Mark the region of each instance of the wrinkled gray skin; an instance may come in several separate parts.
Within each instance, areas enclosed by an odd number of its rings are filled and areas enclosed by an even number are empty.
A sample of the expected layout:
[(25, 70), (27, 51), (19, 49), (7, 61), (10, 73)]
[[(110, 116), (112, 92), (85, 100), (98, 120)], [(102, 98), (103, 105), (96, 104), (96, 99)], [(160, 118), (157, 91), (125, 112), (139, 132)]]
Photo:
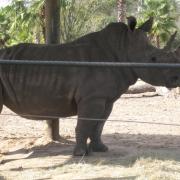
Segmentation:
[[(79, 156), (84, 154), (88, 154), (89, 151), (104, 152), (108, 150), (107, 146), (102, 143), (101, 135), (105, 121), (108, 117), (112, 110), (113, 104), (126, 90), (140, 78), (145, 81), (153, 85), (160, 86), (175, 87), (180, 84), (179, 75), (177, 71), (157, 69), (120, 68), (76, 67), (71, 67), (28, 65), (0, 65), (0, 100), (1, 110), (3, 104), (15, 112), (20, 115), (25, 114), (49, 116), (68, 117), (66, 116), (78, 115), (76, 131), (76, 145), (73, 154)], [(74, 42), (63, 45), (49, 45), (21, 44), (0, 50), (0, 59), (6, 59), (50, 60), (83, 61), (100, 61), (127, 62), (178, 62), (177, 56), (173, 53), (158, 49), (151, 45), (147, 37), (146, 33), (150, 31), (152, 23), (152, 19), (145, 22), (140, 28), (133, 29), (122, 23), (111, 23), (101, 31), (89, 34), (74, 41)], [(95, 121), (88, 121), (86, 118), (104, 119), (104, 121), (97, 120)], [(87, 145), (87, 139), (90, 138), (90, 144), (88, 149)], [(28, 117), (31, 119), (40, 119), (42, 118)]]

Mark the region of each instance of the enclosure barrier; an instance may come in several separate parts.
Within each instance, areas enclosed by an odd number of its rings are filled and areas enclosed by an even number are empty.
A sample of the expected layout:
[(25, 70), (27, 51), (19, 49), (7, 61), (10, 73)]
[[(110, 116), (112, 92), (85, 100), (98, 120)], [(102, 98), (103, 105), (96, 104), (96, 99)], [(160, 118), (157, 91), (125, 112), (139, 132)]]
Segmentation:
[[(113, 118), (109, 119), (103, 119), (87, 118), (83, 118), (84, 119), (82, 120), (89, 121), (106, 121), (115, 122), (128, 123), (143, 124), (158, 125), (169, 126), (173, 126), (180, 127), (180, 124), (176, 123), (170, 123), (154, 122), (138, 121), (132, 120), (112, 119)], [(45, 120), (50, 118), (51, 120), (55, 119), (56, 120), (60, 118), (61, 117), (55, 116), (43, 116), (37, 115), (21, 114), (17, 114), (19, 115), (14, 114), (10, 114), (6, 113), (7, 114), (0, 114), (0, 116), (11, 116), (18, 117), (16, 116), (20, 117), (19, 116), (26, 118), (30, 118), (29, 119), (32, 117), (33, 118), (38, 118), (43, 119), (41, 118), (45, 119)], [(60, 119), (73, 120), (77, 120), (77, 118), (73, 117), (66, 117), (68, 118), (63, 117), (63, 118)], [(82, 118), (78, 118), (81, 120)]]
[[(66, 67), (103, 67), (122, 68), (147, 68), (170, 69), (179, 69), (180, 71), (180, 63), (150, 63), (124, 62), (109, 62), (111, 61), (105, 62), (92, 62), (72, 61), (53, 61), (55, 60), (50, 61), (46, 60), (47, 61), (37, 60), (6, 60), (0, 59), (0, 64), (5, 65), (10, 65), (8, 64), (15, 65), (56, 65)], [(111, 119), (106, 120), (108, 121), (130, 123), (152, 124), (161, 125), (180, 126), (180, 124), (163, 123), (159, 123), (140, 121), (127, 120)], [(61, 117), (53, 116), (44, 116), (25, 114), (17, 114), (19, 115), (11, 114), (1, 114), (1, 116), (20, 116), (28, 118), (37, 118), (43, 119), (41, 118), (47, 119), (51, 118), (52, 119), (56, 119)], [(83, 117), (83, 120), (92, 121), (103, 121), (106, 119), (96, 119)], [(65, 119), (77, 119), (76, 118), (69, 118), (62, 118)]]
[(79, 67), (124, 67), (145, 68), (171, 68), (180, 69), (180, 63), (148, 63), (126, 62), (110, 62), (112, 61), (104, 62), (91, 62), (73, 61), (53, 61), (55, 60), (50, 61), (34, 60), (6, 60), (0, 59), (0, 64), (4, 64), (21, 65), (54, 65)]

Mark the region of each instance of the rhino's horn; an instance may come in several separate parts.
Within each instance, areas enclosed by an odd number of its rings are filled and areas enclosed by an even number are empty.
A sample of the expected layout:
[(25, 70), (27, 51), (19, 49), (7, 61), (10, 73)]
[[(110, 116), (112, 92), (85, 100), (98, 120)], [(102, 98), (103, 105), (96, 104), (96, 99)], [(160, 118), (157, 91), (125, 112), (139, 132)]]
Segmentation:
[(169, 51), (173, 50), (172, 49), (172, 45), (176, 37), (177, 33), (177, 31), (175, 31), (171, 36), (169, 40), (166, 45), (165, 44), (164, 50)]

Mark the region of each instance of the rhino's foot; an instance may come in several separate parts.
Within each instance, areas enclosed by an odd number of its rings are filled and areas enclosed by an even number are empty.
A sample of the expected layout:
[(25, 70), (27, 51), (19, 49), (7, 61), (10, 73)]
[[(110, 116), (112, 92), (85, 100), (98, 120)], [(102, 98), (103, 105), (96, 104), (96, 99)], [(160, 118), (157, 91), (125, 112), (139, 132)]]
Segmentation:
[(107, 152), (108, 151), (108, 147), (102, 143), (96, 143), (92, 142), (94, 143), (91, 142), (89, 145), (89, 147), (90, 151), (97, 152)]
[(52, 138), (53, 141), (57, 141), (61, 142), (63, 139), (60, 135), (53, 135)]
[(88, 149), (86, 145), (85, 146), (83, 145), (76, 145), (74, 149), (73, 155), (75, 156), (79, 156), (88, 155), (89, 153)]
[(72, 141), (70, 141), (63, 137), (59, 135), (55, 137), (53, 137), (53, 141), (57, 141), (61, 143), (66, 144), (72, 143)]
[(63, 144), (74, 144), (74, 142), (70, 140), (65, 139), (67, 138), (61, 137), (60, 136), (59, 142)]

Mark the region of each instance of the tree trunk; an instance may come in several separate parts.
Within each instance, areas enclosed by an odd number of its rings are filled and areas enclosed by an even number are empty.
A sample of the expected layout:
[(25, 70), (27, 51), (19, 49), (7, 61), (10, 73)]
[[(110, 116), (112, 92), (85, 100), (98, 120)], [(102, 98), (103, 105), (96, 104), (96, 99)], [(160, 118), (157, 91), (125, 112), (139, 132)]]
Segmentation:
[(59, 44), (60, 42), (60, 11), (60, 7), (59, 0), (46, 0), (45, 3), (45, 8), (46, 30), (46, 43), (49, 44)]
[(159, 49), (160, 47), (160, 38), (158, 34), (156, 37), (156, 45)]
[(118, 0), (117, 3), (117, 18), (118, 22), (126, 22), (126, 5), (125, 0)]
[(44, 42), (46, 42), (46, 25), (45, 20), (46, 22), (45, 15), (45, 4), (44, 4), (41, 9), (39, 14), (40, 18), (40, 24), (43, 37)]
[[(60, 32), (60, 4), (59, 0), (46, 0), (45, 3), (45, 13), (46, 31), (46, 44), (59, 44), (60, 40), (59, 36)], [(53, 140), (60, 140), (59, 129), (59, 121), (58, 119), (56, 120), (51, 120), (47, 121), (47, 133), (46, 131), (48, 138), (49, 138)]]

